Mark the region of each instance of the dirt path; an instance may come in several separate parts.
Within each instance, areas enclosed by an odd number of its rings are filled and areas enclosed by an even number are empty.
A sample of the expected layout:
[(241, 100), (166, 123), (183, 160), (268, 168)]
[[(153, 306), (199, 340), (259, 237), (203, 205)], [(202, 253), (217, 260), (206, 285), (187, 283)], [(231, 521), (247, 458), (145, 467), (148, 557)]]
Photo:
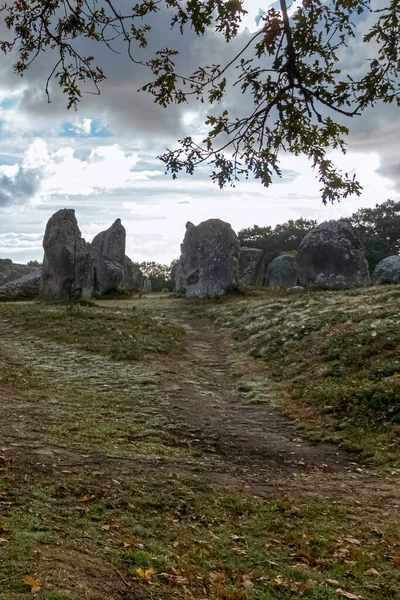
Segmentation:
[(211, 327), (183, 308), (169, 308), (162, 312), (167, 318), (183, 327), (187, 333), (185, 358), (175, 372), (163, 374), (163, 391), (168, 395), (177, 431), (184, 432), (188, 428), (206, 450), (220, 454), (233, 464), (243, 463), (279, 472), (296, 469), (303, 471), (314, 469), (340, 472), (351, 467), (355, 459), (332, 444), (310, 444), (279, 411), (268, 406), (251, 403), (238, 391), (239, 382), (232, 370), (227, 351), (227, 341)]
[[(0, 322), (0, 344), (12, 356), (15, 364), (28, 365), (39, 379), (51, 378), (60, 395), (49, 407), (46, 403), (24, 404), (16, 409), (14, 401), (3, 402), (3, 415), (10, 423), (3, 439), (15, 455), (24, 458), (28, 449), (32, 461), (39, 454), (43, 463), (52, 464), (56, 456), (60, 467), (108, 465), (110, 469), (133, 469), (143, 474), (162, 468), (183, 472), (203, 473), (205, 478), (224, 485), (249, 486), (260, 495), (269, 495), (279, 490), (311, 489), (323, 471), (325, 491), (335, 494), (337, 490), (337, 478), (347, 477), (347, 485), (358, 485), (361, 478), (373, 482), (375, 478), (371, 470), (357, 463), (353, 456), (330, 444), (314, 444), (307, 441), (279, 411), (265, 404), (254, 404), (238, 391), (238, 379), (232, 367), (230, 341), (180, 305), (163, 301), (152, 306), (166, 318), (182, 326), (186, 331), (185, 355), (177, 361), (170, 359), (153, 360), (148, 364), (119, 362), (75, 348), (35, 336), (6, 321)], [(96, 449), (76, 438), (75, 430), (89, 420), (95, 428), (103, 419), (122, 418), (127, 422), (148, 422), (152, 428), (164, 431), (163, 445), (172, 449), (187, 448), (195, 452), (189, 461), (162, 456), (138, 455), (135, 436), (126, 437), (131, 446), (126, 444), (110, 446), (108, 453)], [(75, 386), (86, 400), (78, 406), (64, 393), (68, 386)], [(110, 391), (119, 395), (114, 417), (106, 403)], [(66, 444), (59, 443), (58, 431), (61, 420), (63, 428), (72, 432)], [(134, 393), (139, 398), (134, 405), (129, 399)], [(120, 306), (130, 306), (131, 301), (119, 302)]]

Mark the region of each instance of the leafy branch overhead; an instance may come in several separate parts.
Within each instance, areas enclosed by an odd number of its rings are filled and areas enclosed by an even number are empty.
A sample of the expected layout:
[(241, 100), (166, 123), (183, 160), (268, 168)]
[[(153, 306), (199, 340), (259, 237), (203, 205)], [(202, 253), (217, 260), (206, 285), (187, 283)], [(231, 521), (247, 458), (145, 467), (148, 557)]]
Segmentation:
[[(245, 12), (242, 0), (142, 0), (125, 12), (115, 0), (15, 0), (2, 6), (5, 22), (12, 35), (10, 40), (0, 42), (1, 49), (6, 53), (17, 51), (16, 72), (23, 74), (43, 51), (55, 53), (56, 59), (45, 84), (48, 100), (50, 81), (55, 78), (68, 98), (68, 107), (76, 108), (85, 83), (92, 82), (95, 94), (106, 75), (94, 55), (82, 56), (78, 42), (83, 40), (104, 44), (117, 55), (124, 44), (132, 61), (149, 69), (154, 77), (141, 90), (151, 94), (161, 107), (194, 100), (211, 107), (206, 122), (208, 133), (201, 142), (193, 137), (182, 138), (177, 149), (167, 151), (160, 157), (174, 179), (182, 169), (191, 175), (201, 163), (212, 163), (211, 177), (221, 187), (253, 174), (267, 187), (280, 172), (280, 157), (284, 152), (307, 155), (317, 173), (324, 203), (362, 192), (354, 176), (339, 172), (327, 155), (330, 149), (346, 150), (345, 139), (349, 131), (346, 123), (377, 103), (400, 103), (398, 76), (400, 65), (399, 51), (400, 27), (400, 0), (385, 0), (374, 10), (375, 0), (303, 0), (292, 7), (284, 0), (280, 0), (280, 10), (271, 7), (260, 19), (260, 29), (237, 51), (227, 63), (198, 66), (192, 74), (180, 73), (176, 67), (177, 51), (173, 48), (159, 48), (148, 58), (142, 59), (152, 24), (161, 10), (171, 11), (171, 26), (181, 31), (190, 26), (199, 37), (213, 29), (228, 41), (238, 37), (241, 18)], [(370, 56), (357, 78), (345, 70), (342, 60), (352, 39), (371, 46)], [(243, 96), (240, 108), (249, 107), (243, 114), (228, 110), (226, 102), (238, 89)]]

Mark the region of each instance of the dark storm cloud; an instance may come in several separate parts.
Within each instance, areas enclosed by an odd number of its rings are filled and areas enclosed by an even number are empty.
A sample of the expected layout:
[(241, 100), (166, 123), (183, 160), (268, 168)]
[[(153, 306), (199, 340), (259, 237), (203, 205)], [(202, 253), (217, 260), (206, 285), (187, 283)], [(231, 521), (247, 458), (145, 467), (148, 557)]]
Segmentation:
[(26, 169), (22, 167), (19, 167), (15, 175), (11, 176), (4, 175), (0, 176), (0, 207), (24, 204), (34, 197), (39, 188), (42, 176), (40, 171), (36, 169)]

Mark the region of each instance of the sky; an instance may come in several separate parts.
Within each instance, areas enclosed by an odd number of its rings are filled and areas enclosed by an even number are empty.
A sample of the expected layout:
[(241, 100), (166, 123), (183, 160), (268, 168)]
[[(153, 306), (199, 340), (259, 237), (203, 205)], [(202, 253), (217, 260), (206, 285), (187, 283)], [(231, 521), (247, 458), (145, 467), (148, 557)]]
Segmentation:
[[(135, 261), (152, 260), (166, 264), (179, 255), (187, 220), (196, 224), (210, 218), (219, 218), (229, 222), (236, 231), (255, 224), (267, 226), (302, 217), (321, 221), (348, 216), (361, 207), (370, 207), (387, 199), (400, 200), (400, 163), (398, 155), (400, 121), (398, 109), (379, 105), (352, 124), (347, 156), (332, 153), (336, 164), (350, 174), (355, 172), (363, 187), (362, 197), (348, 198), (337, 204), (325, 206), (321, 203), (320, 187), (306, 159), (287, 155), (282, 157), (283, 178), (266, 189), (256, 180), (243, 181), (223, 190), (211, 182), (208, 168), (203, 168), (192, 176), (181, 173), (176, 181), (164, 173), (164, 166), (156, 157), (185, 135), (199, 135), (204, 132), (204, 108), (194, 104), (174, 106), (164, 109), (156, 106), (148, 95), (136, 91), (149, 80), (149, 74), (132, 64), (126, 55), (113, 53), (99, 46), (96, 57), (104, 69), (107, 79), (101, 86), (101, 96), (85, 93), (77, 112), (66, 110), (66, 100), (54, 84), (51, 88), (51, 104), (46, 101), (45, 80), (54, 63), (54, 55), (47, 51), (34, 63), (23, 78), (14, 74), (12, 57), (0, 57), (0, 258), (11, 258), (14, 262), (43, 259), (42, 240), (47, 221), (53, 213), (62, 208), (74, 208), (82, 234), (89, 241), (120, 217), (127, 232), (127, 254)], [(229, 45), (213, 31), (198, 39), (189, 29), (183, 36), (169, 30), (170, 14), (161, 14), (154, 23), (149, 45), (175, 46), (180, 50), (179, 65), (188, 72), (194, 66), (227, 59), (257, 30), (255, 20), (261, 7), (265, 10), (273, 1), (245, 0), (246, 13), (240, 35)], [(357, 72), (371, 48), (353, 42), (344, 58), (352, 70)], [(234, 93), (230, 99), (230, 108), (242, 107), (243, 97)], [(4, 34), (4, 24), (0, 23), (0, 40)]]

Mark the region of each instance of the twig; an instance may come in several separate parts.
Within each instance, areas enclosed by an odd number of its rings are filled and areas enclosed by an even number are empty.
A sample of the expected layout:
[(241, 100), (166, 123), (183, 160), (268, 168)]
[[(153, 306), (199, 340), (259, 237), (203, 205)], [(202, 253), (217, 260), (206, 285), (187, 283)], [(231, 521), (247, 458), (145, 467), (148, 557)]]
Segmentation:
[(125, 585), (130, 588), (131, 586), (124, 578), (120, 572), (115, 566), (114, 568), (115, 570), (117, 574), (118, 574)]

